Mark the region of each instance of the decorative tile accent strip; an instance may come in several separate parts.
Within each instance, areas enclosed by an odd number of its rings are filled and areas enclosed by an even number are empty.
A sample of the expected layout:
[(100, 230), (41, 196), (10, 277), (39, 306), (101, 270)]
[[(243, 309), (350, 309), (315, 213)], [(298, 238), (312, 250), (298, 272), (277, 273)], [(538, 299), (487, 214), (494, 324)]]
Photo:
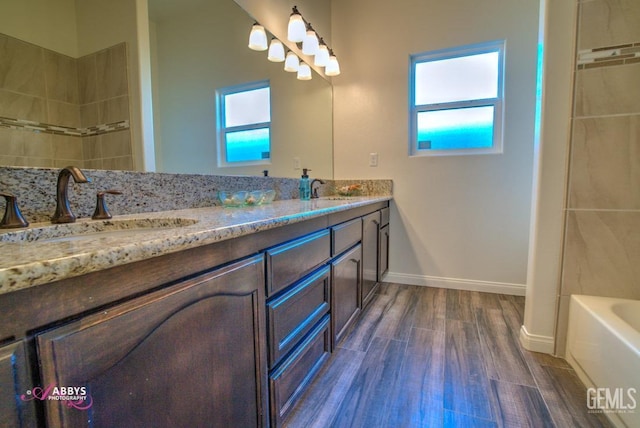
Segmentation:
[(61, 135), (66, 135), (80, 137), (99, 135), (122, 130), (129, 129), (130, 125), (128, 120), (108, 124), (104, 124), (85, 128), (76, 128), (42, 123), (26, 120), (0, 117), (0, 126), (5, 128)]
[(590, 49), (578, 51), (577, 60), (577, 66), (578, 70), (607, 66), (622, 65), (636, 63), (640, 61), (640, 42)]

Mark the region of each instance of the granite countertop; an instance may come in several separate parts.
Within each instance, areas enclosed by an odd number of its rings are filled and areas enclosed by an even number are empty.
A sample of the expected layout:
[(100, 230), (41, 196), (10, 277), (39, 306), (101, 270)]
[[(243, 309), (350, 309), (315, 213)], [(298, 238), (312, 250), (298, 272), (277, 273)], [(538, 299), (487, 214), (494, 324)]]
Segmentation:
[(236, 208), (213, 207), (116, 216), (109, 223), (118, 233), (97, 233), (106, 222), (101, 220), (79, 219), (72, 227), (84, 229), (82, 233), (94, 233), (83, 239), (56, 239), (69, 225), (31, 224), (28, 233), (39, 238), (31, 242), (24, 240), (24, 229), (0, 231), (0, 294), (48, 283), (162, 255), (238, 237), (373, 203), (391, 200), (390, 196), (340, 198), (324, 198), (308, 201), (284, 200), (261, 206)]

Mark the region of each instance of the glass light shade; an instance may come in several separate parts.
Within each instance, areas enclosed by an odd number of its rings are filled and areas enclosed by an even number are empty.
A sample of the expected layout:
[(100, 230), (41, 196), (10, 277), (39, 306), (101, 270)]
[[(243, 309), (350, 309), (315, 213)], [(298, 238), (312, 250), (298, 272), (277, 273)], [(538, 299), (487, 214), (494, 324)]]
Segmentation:
[(300, 65), (298, 57), (291, 51), (290, 50), (287, 54), (284, 66), (284, 70), (290, 72), (297, 72), (299, 68)]
[(312, 79), (311, 70), (308, 64), (304, 63), (301, 63), (298, 70), (297, 75), (297, 79), (300, 80), (310, 80)]
[(253, 50), (260, 51), (267, 50), (268, 46), (267, 45), (267, 38), (266, 33), (264, 27), (256, 23), (252, 27), (249, 39), (248, 47)]
[(335, 55), (331, 55), (329, 59), (329, 61), (325, 69), (325, 74), (328, 76), (336, 76), (340, 74), (340, 67), (337, 59)]
[(327, 48), (326, 44), (323, 43), (319, 45), (319, 49), (314, 59), (314, 65), (322, 67), (324, 67), (328, 64), (330, 56), (328, 46)]
[(274, 62), (281, 62), (285, 61), (285, 54), (283, 44), (278, 39), (272, 38), (269, 48), (268, 55), (268, 60)]
[(306, 33), (306, 27), (303, 19), (301, 15), (297, 13), (291, 13), (288, 28), (288, 33), (287, 37), (289, 41), (298, 43), (303, 41)]
[(314, 30), (308, 30), (304, 39), (302, 43), (302, 53), (306, 55), (316, 55), (319, 49), (319, 43), (318, 38)]

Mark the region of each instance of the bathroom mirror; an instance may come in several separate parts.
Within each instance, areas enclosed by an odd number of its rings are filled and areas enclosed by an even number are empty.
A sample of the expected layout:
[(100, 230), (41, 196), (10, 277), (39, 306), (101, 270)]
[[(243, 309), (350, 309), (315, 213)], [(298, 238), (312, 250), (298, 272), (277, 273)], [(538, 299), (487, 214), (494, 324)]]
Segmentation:
[[(232, 0), (148, 0), (154, 122), (156, 171), (163, 172), (235, 175), (261, 175), (266, 168), (272, 176), (297, 177), (300, 173), (299, 167), (310, 168), (315, 176), (332, 178), (332, 89), (329, 83), (314, 73), (312, 81), (298, 81), (294, 73), (286, 73), (281, 63), (268, 62), (265, 53), (247, 49), (248, 34), (254, 20)], [(54, 6), (47, 0), (9, 0), (0, 5), (0, 32), (34, 47), (43, 46), (46, 50), (45, 60), (60, 74), (76, 74), (78, 89), (70, 82), (56, 88), (57, 98), (52, 99), (37, 93), (25, 97), (17, 96), (14, 88), (0, 87), (0, 117), (26, 120), (37, 123), (29, 130), (16, 130), (0, 125), (0, 165), (60, 167), (72, 162), (87, 168), (110, 169), (138, 169), (133, 159), (141, 151), (120, 135), (128, 135), (118, 127), (130, 126), (133, 140), (138, 141), (141, 125), (135, 114), (140, 108), (139, 83), (128, 78), (128, 92), (118, 92), (123, 86), (117, 75), (111, 89), (98, 84), (96, 90), (104, 99), (92, 98), (93, 110), (81, 103), (86, 64), (82, 64), (85, 55), (103, 55), (83, 62), (100, 65), (92, 73), (101, 72), (105, 65), (120, 71), (117, 64), (136, 69), (139, 48), (128, 40), (134, 39), (137, 28), (134, 2), (91, 0), (59, 0)], [(218, 167), (216, 128), (216, 90), (241, 83), (268, 80), (271, 87), (271, 164), (244, 167)], [(22, 64), (17, 69), (8, 63), (16, 57), (4, 39), (0, 39), (0, 82), (6, 82), (7, 72), (16, 77), (33, 68)], [(116, 127), (96, 136), (80, 139), (73, 130), (95, 127), (107, 123)], [(74, 49), (66, 49), (73, 37), (78, 40)], [(77, 59), (78, 63), (70, 69), (67, 59)], [(36, 32), (43, 43), (28, 38)], [(40, 130), (37, 125), (51, 125), (53, 129)], [(103, 156), (98, 163), (86, 156)], [(128, 61), (121, 58), (123, 49), (127, 49)], [(27, 133), (33, 141), (27, 146), (24, 142)], [(99, 14), (90, 12), (89, 8), (101, 8)], [(42, 161), (44, 152), (54, 159)], [(110, 21), (111, 17), (120, 19), (115, 25)], [(94, 35), (102, 35), (101, 46)], [(27, 24), (37, 26), (37, 31), (28, 28)], [(104, 36), (111, 28), (113, 35)], [(129, 41), (124, 45), (118, 37)], [(124, 15), (122, 7), (130, 8)], [(124, 152), (132, 154), (128, 160)]]

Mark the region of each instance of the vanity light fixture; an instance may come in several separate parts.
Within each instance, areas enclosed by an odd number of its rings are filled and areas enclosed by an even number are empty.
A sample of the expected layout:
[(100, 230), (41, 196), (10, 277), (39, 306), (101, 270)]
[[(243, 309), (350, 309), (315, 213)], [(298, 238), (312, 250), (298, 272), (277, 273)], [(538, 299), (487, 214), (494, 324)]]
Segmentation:
[(253, 50), (260, 51), (267, 50), (267, 38), (265, 30), (263, 26), (255, 22), (252, 27), (249, 38), (249, 42), (248, 47)]
[(297, 74), (297, 79), (300, 80), (311, 80), (312, 78), (311, 70), (309, 65), (305, 63), (301, 63), (299, 66)]
[(288, 32), (287, 39), (292, 42), (297, 43), (302, 42), (306, 34), (306, 29), (305, 22), (302, 16), (298, 11), (296, 6), (294, 6), (291, 14), (289, 19), (288, 28)]
[(322, 67), (326, 67), (330, 59), (329, 50), (322, 37), (319, 42), (319, 47), (318, 52), (315, 56), (314, 61), (314, 65)]
[(319, 42), (317, 34), (313, 28), (310, 23), (307, 23), (307, 28), (305, 37), (302, 43), (302, 53), (306, 55), (310, 55), (312, 56), (318, 53), (319, 46)]
[[(287, 37), (289, 41), (296, 42), (304, 55), (313, 56), (313, 67), (325, 67), (325, 76), (336, 76), (340, 74), (340, 67), (336, 56), (320, 35), (316, 33), (312, 26), (294, 6), (289, 20)], [(296, 72), (298, 80), (310, 80), (312, 76), (310, 64), (312, 64), (311, 59), (300, 60), (296, 54), (289, 49), (285, 56), (285, 48), (282, 42), (273, 35), (270, 44), (267, 43), (267, 35), (264, 27), (256, 21), (252, 27), (249, 38), (249, 48), (258, 51), (268, 50), (267, 59), (272, 62), (284, 62), (284, 70), (288, 72)]]
[(274, 37), (272, 37), (268, 52), (268, 60), (274, 62), (281, 62), (285, 61), (285, 53), (283, 43)]
[(284, 66), (284, 70), (288, 72), (297, 72), (299, 68), (300, 64), (299, 60), (296, 54), (291, 51), (288, 51), (286, 57), (285, 63)]
[(339, 75), (341, 73), (340, 68), (338, 61), (336, 57), (331, 49), (329, 49), (330, 57), (329, 56), (329, 61), (326, 67), (325, 68), (325, 74), (330, 77)]

